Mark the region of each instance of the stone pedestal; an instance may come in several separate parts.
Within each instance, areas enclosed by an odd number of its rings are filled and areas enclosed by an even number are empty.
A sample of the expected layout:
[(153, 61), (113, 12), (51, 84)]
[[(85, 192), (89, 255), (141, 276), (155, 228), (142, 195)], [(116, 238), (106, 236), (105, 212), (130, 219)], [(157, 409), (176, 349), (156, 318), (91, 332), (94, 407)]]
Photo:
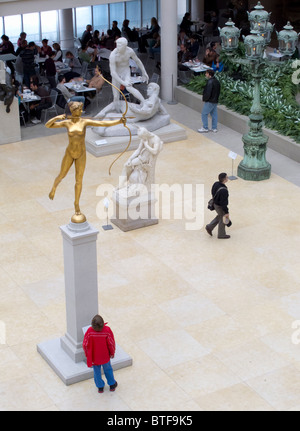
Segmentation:
[(0, 138), (0, 145), (5, 144), (17, 142), (21, 140), (21, 134), (20, 125), (19, 112), (18, 99), (15, 97), (13, 102), (10, 107), (10, 111), (8, 114), (6, 111), (6, 107), (2, 101), (0, 101), (0, 131), (1, 129)]
[[(67, 385), (83, 380), (87, 379), (93, 376), (93, 370), (86, 367), (85, 357), (82, 345), (84, 335), (83, 328), (89, 325), (94, 315), (98, 314), (97, 256), (96, 243), (98, 231), (87, 222), (83, 223), (71, 223), (60, 227), (63, 238), (65, 286), (67, 331), (65, 335), (58, 339), (46, 341), (37, 346), (38, 351), (63, 381)], [(114, 369), (115, 369), (133, 364), (131, 358), (117, 345), (115, 358), (112, 363)]]
[[(129, 138), (128, 135), (124, 136), (106, 137), (104, 138), (100, 136), (91, 128), (87, 128), (86, 135), (86, 147), (87, 151), (96, 157), (100, 157), (112, 154), (121, 153), (129, 142)], [(186, 129), (176, 124), (172, 123), (159, 129), (153, 129), (152, 132), (156, 134), (164, 143), (164, 144), (187, 139), (187, 134)], [(128, 152), (138, 148), (140, 141), (139, 137), (137, 135), (133, 135), (130, 147), (129, 146)], [(110, 128), (114, 129), (115, 127)]]
[(144, 194), (140, 196), (127, 196), (122, 190), (114, 192), (113, 197), (115, 213), (111, 220), (111, 222), (125, 232), (152, 225), (158, 224), (158, 220), (155, 216), (155, 207), (156, 201), (155, 196), (151, 193)]

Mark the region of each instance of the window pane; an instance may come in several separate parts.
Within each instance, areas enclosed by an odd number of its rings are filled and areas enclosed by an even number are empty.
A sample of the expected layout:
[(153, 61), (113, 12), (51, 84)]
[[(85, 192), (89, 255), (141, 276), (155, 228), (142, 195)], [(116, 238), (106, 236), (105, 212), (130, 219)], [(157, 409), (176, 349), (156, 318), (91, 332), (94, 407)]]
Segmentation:
[[(12, 43), (16, 43), (19, 37), (21, 31), (21, 15), (13, 15), (15, 16), (10, 16), (4, 17), (5, 34), (9, 37), (9, 39)], [(3, 34), (2, 32), (1, 35)]]
[(146, 27), (148, 25), (149, 29), (151, 25), (151, 18), (153, 17), (157, 18), (156, 1), (157, 0), (143, 0), (142, 5), (142, 23), (143, 27)]
[(123, 3), (118, 3), (110, 4), (110, 21), (109, 28), (113, 27), (112, 26), (112, 21), (117, 21), (118, 23), (118, 27), (121, 31), (123, 21), (125, 18), (124, 7), (124, 3), (122, 2)]
[(53, 45), (50, 42), (58, 41), (58, 31), (57, 12), (58, 11), (54, 10), (53, 11), (41, 12), (41, 25), (42, 39), (45, 38), (49, 40), (49, 45)]
[(87, 24), (92, 24), (92, 22), (91, 7), (89, 6), (87, 7), (82, 7), (76, 8), (76, 17), (77, 35), (80, 39), (82, 35), (82, 34), (86, 29)]
[(27, 37), (26, 38), (28, 42), (33, 41), (40, 41), (40, 34), (39, 17), (39, 13), (30, 13), (28, 14), (24, 14), (23, 17), (23, 31), (27, 33)]
[(185, 0), (177, 0), (178, 7), (177, 10), (178, 15), (177, 19), (177, 23), (180, 24), (186, 12), (188, 12), (187, 5), (187, 1)]
[(141, 2), (142, 1), (139, 0), (135, 1), (131, 1), (126, 3), (126, 19), (130, 20), (129, 26), (132, 30), (134, 27), (139, 28), (141, 27)]
[(109, 28), (108, 15), (108, 5), (106, 4), (104, 5), (99, 5), (93, 6), (93, 16), (94, 30), (99, 30), (100, 34), (103, 32), (106, 33), (108, 28)]
[(3, 19), (3, 17), (0, 17), (0, 33), (1, 35), (4, 34)]
[(160, 26), (161, 18), (161, 0), (158, 0), (158, 6), (157, 19)]

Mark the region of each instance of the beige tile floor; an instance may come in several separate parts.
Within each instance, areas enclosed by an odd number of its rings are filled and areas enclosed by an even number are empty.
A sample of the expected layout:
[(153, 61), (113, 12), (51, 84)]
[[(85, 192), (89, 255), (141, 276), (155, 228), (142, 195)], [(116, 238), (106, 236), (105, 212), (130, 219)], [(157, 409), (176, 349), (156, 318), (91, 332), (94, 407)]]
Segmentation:
[[(97, 218), (96, 208), (101, 199), (96, 193), (97, 186), (104, 183), (116, 184), (126, 155), (114, 165), (112, 175), (108, 175), (108, 168), (115, 155), (97, 159), (88, 153), (81, 206), (90, 223), (99, 229), (98, 249), (99, 311), (114, 331), (117, 342), (133, 359), (133, 366), (115, 372), (119, 387), (115, 393), (97, 394), (92, 379), (66, 387), (37, 352), (36, 345), (41, 341), (62, 336), (66, 331), (62, 242), (59, 226), (68, 223), (73, 211), (73, 169), (60, 185), (54, 201), (49, 201), (47, 196), (59, 168), (67, 136), (63, 133), (0, 146), (0, 410), (71, 410), (146, 411), (259, 410), (300, 410), (300, 348), (296, 331), (300, 325), (299, 212), (300, 189), (277, 175), (264, 182), (246, 182), (241, 179), (229, 182), (231, 214), (233, 225), (230, 229), (231, 239), (225, 242), (209, 236), (203, 229), (186, 230), (185, 219), (161, 219), (158, 225), (125, 233), (115, 227), (110, 231), (103, 231), (106, 220)], [(156, 181), (160, 184), (204, 184), (204, 202), (197, 203), (204, 212), (205, 223), (213, 216), (205, 207), (211, 185), (218, 173), (226, 169), (228, 149), (187, 128), (187, 141), (166, 144), (157, 162)]]

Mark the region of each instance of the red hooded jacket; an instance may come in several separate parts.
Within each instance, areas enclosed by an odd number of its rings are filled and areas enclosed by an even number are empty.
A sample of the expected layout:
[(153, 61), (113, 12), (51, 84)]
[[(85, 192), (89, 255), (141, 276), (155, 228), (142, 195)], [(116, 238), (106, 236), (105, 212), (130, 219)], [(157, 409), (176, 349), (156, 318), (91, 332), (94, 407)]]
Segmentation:
[(83, 341), (83, 347), (87, 360), (87, 366), (91, 367), (94, 365), (101, 365), (109, 362), (110, 358), (113, 358), (115, 353), (115, 341), (113, 333), (111, 329), (105, 324), (101, 331), (96, 331), (91, 327), (89, 327), (85, 334)]

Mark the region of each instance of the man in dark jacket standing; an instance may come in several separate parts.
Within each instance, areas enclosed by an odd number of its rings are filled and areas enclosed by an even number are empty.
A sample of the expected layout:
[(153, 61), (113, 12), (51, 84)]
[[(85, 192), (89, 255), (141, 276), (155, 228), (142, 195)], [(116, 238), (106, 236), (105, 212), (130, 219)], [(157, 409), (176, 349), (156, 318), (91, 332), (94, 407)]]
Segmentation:
[(230, 238), (230, 235), (226, 235), (225, 228), (224, 220), (223, 219), (225, 215), (229, 221), (228, 199), (229, 195), (228, 190), (225, 184), (228, 180), (228, 177), (226, 173), (220, 173), (218, 177), (218, 181), (213, 184), (211, 192), (214, 202), (214, 207), (217, 215), (205, 228), (208, 234), (212, 237), (212, 232), (214, 228), (218, 225), (218, 238), (222, 239), (226, 239)]
[(208, 80), (204, 88), (203, 92), (203, 96), (204, 106), (202, 112), (202, 117), (203, 127), (197, 131), (200, 133), (206, 133), (209, 131), (208, 126), (208, 115), (210, 114), (212, 118), (212, 131), (217, 133), (217, 124), (218, 120), (217, 107), (218, 102), (220, 93), (220, 85), (219, 81), (215, 78), (213, 70), (208, 70), (205, 75)]

